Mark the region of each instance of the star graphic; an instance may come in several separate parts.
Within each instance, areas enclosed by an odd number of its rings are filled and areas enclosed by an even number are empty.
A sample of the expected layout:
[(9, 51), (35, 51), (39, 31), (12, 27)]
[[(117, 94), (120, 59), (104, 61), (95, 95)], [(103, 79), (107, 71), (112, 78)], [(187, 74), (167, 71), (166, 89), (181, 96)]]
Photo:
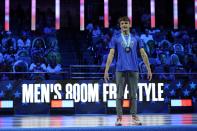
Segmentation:
[(196, 102), (196, 98), (194, 97), (192, 97), (193, 104), (194, 103)]
[(166, 96), (164, 99), (164, 103), (168, 103), (169, 102), (169, 98)]
[(169, 84), (165, 84), (164, 89), (165, 90), (169, 90)]
[(19, 98), (21, 94), (18, 90), (14, 93), (15, 98)]
[(177, 88), (181, 88), (181, 84), (179, 80), (179, 83), (176, 84)]
[(12, 88), (12, 84), (10, 83), (6, 86), (7, 90), (11, 90)]
[(191, 90), (192, 89), (195, 89), (196, 87), (196, 85), (193, 81), (190, 85)]
[(0, 98), (3, 97), (4, 97), (4, 92), (2, 90), (0, 93)]
[(190, 93), (187, 89), (183, 91), (184, 96), (189, 96), (189, 92)]
[(155, 101), (151, 101), (152, 104), (155, 104)]
[(171, 92), (170, 90), (170, 95), (173, 96), (175, 96), (175, 93), (174, 88)]

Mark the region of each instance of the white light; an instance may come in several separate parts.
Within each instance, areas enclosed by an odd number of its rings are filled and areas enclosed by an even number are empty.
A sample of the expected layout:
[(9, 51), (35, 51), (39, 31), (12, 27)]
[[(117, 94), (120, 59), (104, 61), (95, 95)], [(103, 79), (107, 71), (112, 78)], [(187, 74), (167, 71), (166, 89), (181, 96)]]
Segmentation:
[(129, 17), (131, 26), (132, 28), (132, 0), (127, 0), (127, 16)]
[(62, 107), (67, 108), (73, 108), (74, 106), (74, 100), (65, 100), (63, 101), (62, 102)]
[(5, 26), (4, 24), (5, 31), (9, 31), (9, 18), (10, 4), (10, 0), (5, 0)]
[(116, 100), (107, 100), (107, 107), (111, 108), (115, 108), (116, 106)]
[(4, 100), (0, 101), (0, 108), (13, 108), (13, 101), (11, 100)]
[(107, 28), (109, 27), (109, 11), (108, 4), (108, 0), (104, 0), (104, 27)]
[(56, 20), (55, 25), (56, 29), (60, 29), (60, 0), (56, 0), (55, 3), (56, 1), (55, 6), (56, 7), (55, 10), (56, 16)]
[(178, 29), (178, 0), (173, 0), (173, 9), (174, 19), (173, 17), (174, 21), (174, 29)]
[(151, 6), (151, 27), (154, 28), (155, 26), (155, 0), (151, 0), (150, 2)]
[(85, 28), (85, 24), (84, 13), (84, 8), (85, 0), (80, 0), (80, 29), (82, 32)]
[(31, 30), (36, 30), (36, 0), (32, 0), (31, 14)]

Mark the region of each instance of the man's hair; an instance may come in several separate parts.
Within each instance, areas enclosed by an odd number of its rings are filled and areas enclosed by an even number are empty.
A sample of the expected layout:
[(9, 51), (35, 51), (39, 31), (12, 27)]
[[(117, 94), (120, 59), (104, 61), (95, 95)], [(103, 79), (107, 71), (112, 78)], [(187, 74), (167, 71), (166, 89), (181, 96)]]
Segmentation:
[(123, 21), (129, 21), (130, 23), (130, 19), (126, 16), (122, 16), (124, 17), (120, 17), (118, 21), (119, 26), (120, 24), (120, 22)]

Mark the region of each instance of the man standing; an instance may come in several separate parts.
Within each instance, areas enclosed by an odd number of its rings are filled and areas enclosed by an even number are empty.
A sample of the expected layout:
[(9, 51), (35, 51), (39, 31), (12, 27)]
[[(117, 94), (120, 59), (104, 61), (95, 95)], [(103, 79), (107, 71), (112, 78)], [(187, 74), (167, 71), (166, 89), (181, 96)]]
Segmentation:
[(140, 52), (140, 53), (148, 71), (148, 73), (147, 77), (149, 81), (152, 79), (152, 75), (148, 58), (146, 53), (144, 49), (143, 48), (143, 44), (138, 38), (131, 35), (130, 30), (130, 21), (128, 17), (121, 17), (119, 20), (119, 24), (121, 29), (121, 33), (114, 36), (112, 38), (110, 45), (110, 50), (107, 61), (104, 76), (105, 81), (106, 83), (108, 79), (109, 81), (109, 75), (108, 73), (110, 65), (111, 64), (114, 57), (115, 51), (117, 51), (116, 74), (117, 95), (116, 105), (117, 117), (116, 125), (120, 126), (121, 124), (122, 126), (122, 117), (123, 113), (122, 108), (122, 102), (124, 94), (124, 92), (126, 84), (128, 85), (129, 94), (131, 101), (132, 105), (130, 111), (132, 117), (133, 124), (137, 125), (141, 125), (141, 123), (138, 118), (136, 114), (137, 114), (137, 100), (136, 96), (138, 85), (138, 77), (139, 79), (138, 72), (137, 52), (137, 48), (139, 48)]

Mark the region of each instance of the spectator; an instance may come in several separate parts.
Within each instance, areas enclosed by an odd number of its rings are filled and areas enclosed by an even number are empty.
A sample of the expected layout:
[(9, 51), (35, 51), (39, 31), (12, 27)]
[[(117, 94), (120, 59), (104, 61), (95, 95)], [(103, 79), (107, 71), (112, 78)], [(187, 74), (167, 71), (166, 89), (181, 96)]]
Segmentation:
[(149, 40), (153, 40), (153, 36), (149, 34), (149, 30), (147, 29), (145, 29), (145, 34), (141, 34), (140, 39), (142, 39), (143, 40), (146, 45)]
[(175, 80), (175, 77), (173, 73), (171, 73), (169, 68), (168, 65), (164, 65), (163, 68), (163, 72), (160, 72), (162, 73), (158, 75), (160, 80), (169, 80), (170, 81)]
[(142, 80), (146, 79), (146, 75), (148, 71), (147, 72), (146, 66), (142, 60), (139, 64), (139, 70), (141, 74), (140, 75), (141, 79), (144, 79)]
[(47, 48), (46, 49), (45, 54), (47, 55), (51, 52), (58, 52), (59, 51), (58, 42), (56, 38), (50, 37), (51, 38), (47, 38), (46, 43)]
[(20, 50), (22, 51), (18, 51), (16, 55), (16, 59), (19, 60), (25, 61), (29, 66), (31, 63), (31, 57), (29, 56), (29, 52), (25, 50)]
[(21, 60), (18, 60), (14, 63), (13, 68), (13, 72), (21, 72), (21, 74), (18, 74), (14, 75), (18, 78), (17, 79), (21, 78), (19, 79), (27, 79), (28, 75), (23, 73), (28, 71), (28, 65), (25, 61)]
[(195, 57), (192, 55), (190, 54), (188, 54), (184, 56), (184, 64), (183, 62), (184, 68), (185, 68), (187, 72), (195, 72), (196, 68), (195, 70), (196, 67), (195, 64), (196, 66), (194, 59), (195, 61)]
[(166, 54), (162, 53), (160, 55), (159, 53), (159, 58), (156, 59), (157, 66), (158, 65), (169, 65), (170, 64), (170, 60), (167, 58)]
[(90, 23), (87, 24), (86, 29), (88, 32), (88, 33), (92, 33), (93, 29), (94, 29), (93, 25), (94, 24), (90, 22)]
[(43, 59), (39, 56), (35, 56), (34, 61), (30, 66), (29, 71), (34, 72), (45, 72), (46, 70), (46, 66), (43, 61)]
[(33, 56), (34, 54), (38, 54), (43, 57), (45, 56), (45, 49), (46, 47), (44, 39), (40, 37), (38, 37), (34, 39), (32, 43), (31, 55)]
[(152, 59), (154, 57), (157, 56), (156, 47), (156, 42), (153, 40), (149, 40), (147, 43), (147, 44), (149, 48), (149, 54)]
[(172, 54), (170, 60), (170, 64), (174, 66), (182, 66), (182, 64), (180, 63), (178, 55), (174, 54)]
[(49, 63), (46, 69), (47, 72), (54, 73), (60, 72), (62, 69), (61, 64), (57, 64), (57, 62), (56, 55), (54, 54), (52, 55), (51, 56), (51, 57), (49, 61)]
[(18, 50), (28, 50), (28, 52), (31, 47), (31, 42), (29, 38), (27, 38), (27, 33), (26, 32), (22, 32), (21, 38), (18, 39), (17, 44)]
[(9, 46), (6, 52), (5, 51), (4, 59), (9, 63), (12, 65), (13, 65), (13, 64), (16, 60), (16, 50), (14, 50), (14, 48), (11, 44), (10, 48)]
[(183, 48), (182, 44), (178, 43), (175, 43), (173, 47), (174, 49), (174, 53), (177, 54), (184, 55), (184, 46)]
[(0, 63), (3, 63), (4, 61), (4, 57), (2, 53), (0, 51)]
[(92, 34), (92, 38), (93, 46), (94, 46), (100, 41), (101, 37), (101, 30), (99, 26), (97, 26), (93, 29)]
[(12, 37), (12, 32), (10, 31), (6, 32), (5, 33), (5, 34), (2, 40), (2, 48), (3, 46), (4, 50), (8, 50), (6, 49), (10, 47), (8, 46), (12, 46), (9, 44), (13, 44), (12, 45), (15, 51), (16, 49), (16, 41), (14, 37)]
[[(45, 74), (44, 74), (41, 72), (46, 72), (46, 66), (43, 61), (42, 57), (38, 55), (37, 55), (35, 56), (34, 57), (34, 62), (30, 65), (29, 70), (29, 71), (33, 72), (38, 72), (36, 74), (34, 73), (31, 75), (32, 80), (33, 79), (38, 79), (36, 78), (41, 79), (45, 79)], [(39, 73), (40, 71), (41, 73)]]

